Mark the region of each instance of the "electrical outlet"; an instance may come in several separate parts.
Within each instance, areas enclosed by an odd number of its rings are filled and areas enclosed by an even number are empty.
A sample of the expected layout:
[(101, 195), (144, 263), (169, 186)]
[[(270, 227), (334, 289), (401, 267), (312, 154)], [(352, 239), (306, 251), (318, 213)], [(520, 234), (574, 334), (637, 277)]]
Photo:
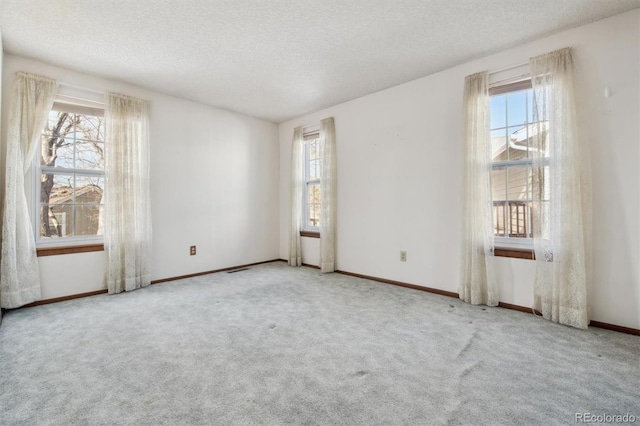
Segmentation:
[(190, 246), (190, 254), (191, 256), (196, 255), (196, 246), (194, 245), (192, 246)]
[(400, 251), (400, 261), (405, 262), (407, 261), (407, 252), (405, 251)]

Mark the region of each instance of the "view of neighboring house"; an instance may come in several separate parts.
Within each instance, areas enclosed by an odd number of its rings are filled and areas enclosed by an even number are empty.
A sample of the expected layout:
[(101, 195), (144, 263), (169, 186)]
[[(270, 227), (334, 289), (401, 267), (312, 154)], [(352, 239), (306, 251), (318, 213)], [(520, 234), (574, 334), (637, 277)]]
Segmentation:
[(532, 217), (535, 218), (535, 207), (532, 203), (533, 180), (536, 169), (532, 167), (534, 139), (539, 129), (543, 132), (539, 137), (545, 137), (548, 132), (548, 122), (525, 125), (507, 136), (506, 140), (501, 136), (492, 138), (492, 162), (499, 164), (509, 164), (509, 166), (501, 167), (494, 166), (491, 175), (491, 186), (494, 209), (493, 215), (494, 233), (497, 236), (522, 237), (531, 237), (531, 230)]
[[(56, 187), (52, 192), (48, 206), (43, 205), (42, 209), (48, 209), (49, 237), (56, 237), (78, 236), (89, 235), (98, 235), (102, 234), (102, 227), (100, 211), (102, 209), (103, 189), (97, 185), (89, 184), (88, 185), (77, 187), (75, 193), (75, 200), (74, 197), (73, 188), (69, 186), (61, 187)], [(44, 232), (42, 236), (47, 236)]]

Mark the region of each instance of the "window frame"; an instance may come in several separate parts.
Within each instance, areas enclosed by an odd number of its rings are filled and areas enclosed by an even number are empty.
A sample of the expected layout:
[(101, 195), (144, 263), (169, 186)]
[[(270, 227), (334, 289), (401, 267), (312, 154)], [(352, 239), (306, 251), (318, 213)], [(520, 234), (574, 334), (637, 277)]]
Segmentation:
[[(316, 140), (319, 147), (320, 141), (320, 129), (319, 124), (315, 126), (311, 126), (303, 128), (303, 149), (304, 153), (303, 176), (303, 189), (302, 210), (300, 232), (301, 236), (314, 237), (319, 237), (320, 233), (320, 225), (316, 226), (309, 225), (310, 219), (310, 213), (308, 201), (309, 197), (309, 189), (310, 185), (317, 185), (321, 186), (322, 175), (315, 179), (310, 179), (310, 142)], [(322, 168), (320, 168), (320, 176), (321, 174)]]
[[(106, 169), (98, 170), (45, 166), (41, 166), (42, 153), (40, 147), (35, 154), (31, 166), (31, 182), (28, 183), (32, 194), (31, 201), (32, 224), (36, 248), (38, 256), (54, 255), (95, 251), (100, 251), (104, 249), (104, 235), (88, 235), (54, 238), (41, 238), (40, 232), (41, 208), (40, 198), (41, 194), (41, 174), (59, 174), (75, 176), (102, 177), (106, 188)], [(58, 94), (49, 113), (55, 111), (92, 116), (104, 117), (106, 108), (104, 102), (89, 100)], [(103, 151), (106, 152), (106, 137), (102, 137)], [(101, 205), (104, 213), (104, 199)]]
[[(521, 257), (531, 259), (535, 257), (533, 252), (534, 246), (534, 242), (533, 237), (518, 237), (500, 236), (494, 235), (494, 245), (497, 255), (508, 257)], [(494, 83), (489, 86), (489, 100), (494, 96), (505, 95), (525, 91), (532, 90), (531, 75), (520, 75), (517, 79)], [(535, 159), (529, 156), (526, 159), (491, 161), (491, 171), (498, 170), (512, 170), (523, 169), (527, 171), (531, 170), (535, 167), (545, 166), (549, 166), (549, 158)], [(525, 229), (526, 234), (531, 235), (531, 212), (529, 206), (532, 201), (531, 196), (531, 189), (528, 187), (529, 198), (524, 201), (526, 204), (526, 214), (529, 219)], [(505, 178), (506, 192), (505, 208), (510, 206), (508, 186), (509, 179), (507, 174)], [(510, 227), (511, 214), (505, 214), (504, 228), (506, 232)], [(526, 127), (536, 123), (536, 121), (528, 122), (529, 114), (528, 109), (525, 113), (526, 120), (522, 125)], [(507, 138), (510, 125), (508, 118), (508, 106), (505, 113), (506, 117), (504, 128), (507, 130)], [(515, 256), (512, 252), (530, 253), (530, 256)], [(494, 129), (490, 127), (489, 131), (498, 130), (502, 129), (502, 127)], [(527, 109), (529, 104), (525, 102)], [(532, 100), (532, 105), (536, 101)], [(529, 181), (526, 186), (530, 186)], [(494, 203), (493, 196), (491, 202)], [(492, 214), (496, 211), (493, 209)]]

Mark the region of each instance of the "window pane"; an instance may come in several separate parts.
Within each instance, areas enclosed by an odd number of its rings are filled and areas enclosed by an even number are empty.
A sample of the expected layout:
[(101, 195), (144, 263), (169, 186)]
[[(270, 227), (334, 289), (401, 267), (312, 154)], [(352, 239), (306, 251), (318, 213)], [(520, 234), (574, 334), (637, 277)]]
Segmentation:
[(507, 156), (509, 160), (522, 159), (527, 157), (527, 140), (528, 130), (527, 126), (519, 125), (521, 126), (517, 126), (509, 127), (507, 131), (508, 135), (509, 143), (509, 148)]
[(511, 201), (509, 204), (509, 212), (510, 216), (509, 225), (509, 237), (523, 238), (527, 237), (528, 215), (527, 203), (523, 202), (517, 202)]
[(498, 95), (490, 97), (490, 128), (493, 129), (499, 128), (507, 126), (506, 119), (506, 95)]
[[(42, 203), (57, 204), (88, 203), (100, 203), (102, 199), (105, 185), (103, 176), (88, 176), (76, 175), (74, 187), (74, 176), (71, 174), (41, 174), (41, 195), (40, 199)], [(74, 194), (76, 199), (74, 200)]]
[(310, 160), (309, 163), (309, 180), (315, 180), (320, 178), (319, 173), (319, 160)]
[(104, 177), (96, 176), (86, 176), (76, 175), (76, 190), (75, 192), (76, 198), (75, 202), (79, 204), (97, 204), (102, 202), (104, 190)]
[[(537, 235), (544, 239), (549, 238), (550, 232), (549, 210), (550, 204), (550, 169), (548, 165), (543, 167), (535, 167), (531, 169), (531, 190), (533, 197), (533, 201), (531, 205), (532, 229), (536, 230)], [(542, 201), (538, 201), (540, 197)]]
[(493, 206), (493, 213), (494, 235), (499, 236), (504, 236), (506, 232), (506, 170), (503, 169), (499, 170), (491, 170), (491, 183)]
[(102, 235), (102, 223), (103, 225), (102, 217), (103, 207), (100, 205), (77, 205), (75, 208), (75, 235)]
[(73, 236), (72, 220), (73, 210), (73, 205), (54, 205), (42, 204), (40, 211), (40, 216), (41, 220), (40, 225), (40, 236), (43, 238), (57, 238)]
[(492, 200), (495, 201), (506, 201), (506, 170), (502, 169), (496, 170), (491, 170), (491, 178)]
[(81, 140), (75, 142), (76, 157), (75, 168), (81, 169), (104, 170), (104, 144), (100, 142)]
[(307, 202), (308, 210), (308, 217), (309, 221), (307, 225), (310, 226), (319, 226), (320, 218), (321, 192), (320, 184), (308, 184), (308, 198)]
[(493, 231), (495, 236), (506, 236), (506, 207), (505, 203), (501, 202), (493, 202)]
[(529, 190), (528, 186), (529, 180), (528, 168), (524, 167), (511, 167), (507, 169), (508, 193), (508, 200), (529, 200)]
[(311, 204), (309, 207), (309, 221), (308, 225), (311, 226), (315, 227), (319, 226), (320, 222), (319, 217), (320, 219), (320, 205), (316, 204)]
[(44, 133), (49, 136), (57, 137), (59, 136), (63, 136), (73, 131), (74, 121), (74, 115), (64, 112), (50, 111), (49, 116)]
[(73, 175), (55, 174), (41, 174), (40, 200), (42, 203), (61, 204), (69, 204), (73, 203), (73, 196), (74, 180)]
[(318, 184), (310, 184), (309, 187), (309, 203), (312, 204), (318, 204), (321, 202), (320, 185)]
[(502, 129), (498, 130), (492, 130), (491, 133), (492, 155), (492, 161), (503, 161), (507, 159), (506, 154), (506, 141), (507, 143), (506, 134), (506, 129)]
[(507, 174), (509, 207), (509, 228), (508, 237), (525, 238), (528, 236), (527, 230), (530, 229), (530, 223), (528, 203), (530, 199), (530, 167), (509, 167), (506, 171)]
[(66, 139), (60, 139), (45, 135), (43, 135), (41, 141), (42, 145), (41, 154), (41, 165), (44, 166), (56, 167), (73, 168), (73, 155), (74, 151), (73, 147), (73, 143)]
[(84, 115), (78, 115), (76, 129), (77, 127), (77, 137), (81, 139), (89, 140), (94, 141), (104, 141), (104, 121), (103, 117), (90, 116)]
[(318, 159), (320, 158), (319, 145), (319, 141), (318, 139), (314, 139), (309, 142), (309, 156), (310, 160)]
[(507, 94), (507, 101), (508, 123), (509, 126), (524, 124), (526, 119), (526, 96), (524, 91), (519, 91), (521, 92), (516, 92)]

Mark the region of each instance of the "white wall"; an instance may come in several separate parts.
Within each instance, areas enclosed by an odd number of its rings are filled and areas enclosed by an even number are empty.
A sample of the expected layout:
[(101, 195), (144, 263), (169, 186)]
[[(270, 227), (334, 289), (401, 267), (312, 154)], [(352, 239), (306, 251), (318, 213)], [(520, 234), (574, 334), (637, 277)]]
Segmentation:
[[(272, 123), (117, 82), (106, 80), (15, 56), (4, 55), (3, 87), (11, 87), (16, 71), (32, 72), (55, 78), (60, 82), (95, 90), (119, 92), (151, 101), (151, 183), (153, 237), (152, 279), (160, 279), (278, 258), (278, 153), (277, 126)], [(42, 277), (43, 299), (102, 289), (105, 257), (103, 252), (39, 257)], [(9, 93), (6, 89), (2, 101), (4, 111), (8, 111)], [(188, 256), (189, 245), (197, 245), (197, 256)], [(8, 119), (4, 113), (3, 124)]]
[[(592, 319), (640, 329), (639, 170), (639, 56), (640, 9), (573, 29), (299, 118), (280, 124), (280, 258), (288, 258), (290, 148), (294, 126), (313, 124), (328, 116), (335, 117), (338, 164), (338, 204), (337, 267), (343, 270), (457, 292), (460, 247), (462, 152), (460, 137), (463, 81), (465, 76), (483, 70), (497, 70), (528, 62), (529, 57), (568, 46), (574, 47), (580, 128), (592, 155), (595, 258)], [(496, 257), (501, 301), (530, 307), (533, 299), (533, 261)], [(318, 240), (304, 238), (303, 259), (308, 263), (318, 264)], [(406, 264), (399, 261), (399, 250), (408, 251)], [(604, 99), (604, 86), (611, 87), (612, 98)]]

